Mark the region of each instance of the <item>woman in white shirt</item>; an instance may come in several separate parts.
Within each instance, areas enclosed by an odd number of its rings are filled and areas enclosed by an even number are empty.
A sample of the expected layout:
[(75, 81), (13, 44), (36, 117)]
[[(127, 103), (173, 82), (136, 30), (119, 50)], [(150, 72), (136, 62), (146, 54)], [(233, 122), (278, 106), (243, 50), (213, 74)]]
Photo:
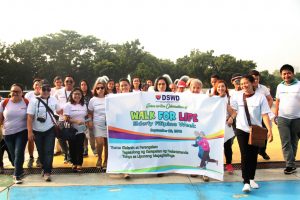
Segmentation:
[(9, 151), (12, 158), (14, 169), (13, 178), (15, 183), (18, 184), (22, 183), (23, 168), (24, 158), (24, 154), (28, 136), (26, 123), (27, 117), (26, 112), (28, 103), (28, 99), (23, 99), (23, 89), (22, 85), (16, 83), (11, 86), (10, 93), (11, 97), (2, 101), (0, 107), (0, 125), (3, 125), (3, 137), (7, 146)]
[(75, 139), (67, 141), (69, 142), (69, 148), (71, 160), (72, 164), (73, 164), (72, 169), (76, 172), (81, 172), (82, 170), (83, 157), (84, 145), (85, 134), (84, 133), (86, 129), (85, 123), (87, 115), (87, 108), (85, 104), (84, 103), (83, 93), (81, 89), (79, 88), (75, 88), (71, 91), (69, 101), (65, 106), (63, 110), (64, 120), (67, 121), (72, 124), (72, 125), (77, 131), (75, 135)]
[(42, 165), (43, 173), (43, 177), (45, 181), (51, 181), (51, 175), (53, 159), (53, 153), (55, 142), (55, 135), (54, 124), (53, 122), (55, 119), (53, 115), (46, 107), (47, 106), (54, 112), (58, 113), (62, 112), (58, 105), (58, 102), (56, 98), (50, 95), (51, 89), (50, 85), (44, 82), (40, 90), (41, 95), (37, 98), (31, 99), (27, 109), (27, 116), (28, 138), (29, 141), (34, 141), (36, 145), (38, 152), (39, 158)]
[[(105, 95), (107, 95), (106, 86), (107, 85), (103, 82), (99, 82), (94, 86), (93, 91), (94, 97), (91, 98), (89, 102), (88, 107), (89, 112), (92, 117), (93, 121), (94, 122), (88, 126), (93, 126), (93, 130), (94, 136), (96, 140), (96, 147), (98, 156), (98, 160), (96, 164), (96, 167), (106, 169), (107, 165), (108, 152), (107, 139), (107, 130), (105, 112)], [(104, 150), (105, 156), (104, 155), (104, 160), (102, 163), (102, 154)]]
[(240, 82), (242, 91), (233, 96), (231, 102), (233, 109), (237, 111), (236, 124), (236, 134), (241, 154), (241, 158), (242, 176), (244, 180), (244, 186), (242, 190), (244, 192), (250, 192), (251, 188), (258, 189), (259, 185), (254, 181), (257, 162), (258, 148), (257, 146), (249, 145), (248, 143), (249, 137), (250, 127), (247, 120), (244, 103), (243, 97), (245, 96), (247, 103), (249, 111), (250, 116), (251, 124), (261, 126), (262, 128), (262, 120), (263, 120), (268, 130), (268, 134), (269, 142), (273, 141), (272, 130), (270, 124), (270, 120), (268, 114), (271, 112), (266, 98), (264, 95), (255, 92), (253, 87), (254, 79), (251, 75), (246, 75), (242, 77)]

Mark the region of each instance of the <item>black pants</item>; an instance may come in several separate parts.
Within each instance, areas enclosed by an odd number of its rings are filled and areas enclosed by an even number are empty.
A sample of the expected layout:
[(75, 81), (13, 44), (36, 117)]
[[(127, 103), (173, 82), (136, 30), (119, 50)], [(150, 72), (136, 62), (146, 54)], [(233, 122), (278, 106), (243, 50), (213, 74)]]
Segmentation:
[(6, 151), (8, 155), (9, 160), (12, 164), (13, 163), (12, 160), (12, 159), (7, 146), (3, 138), (0, 142), (0, 167), (4, 167), (3, 158), (5, 150)]
[(83, 133), (81, 133), (76, 135), (74, 140), (69, 140), (69, 150), (72, 164), (75, 165), (79, 165), (81, 166), (83, 162), (83, 158), (84, 144), (85, 134)]
[(224, 143), (224, 151), (226, 162), (226, 164), (231, 164), (232, 162), (232, 153), (233, 155), (232, 146), (233, 143), (234, 137), (228, 140)]
[(238, 129), (236, 129), (237, 140), (238, 140), (241, 156), (241, 160), (242, 176), (244, 180), (244, 183), (250, 183), (250, 180), (254, 180), (256, 170), (258, 151), (258, 147), (250, 145), (248, 145), (249, 135), (249, 133), (243, 131)]

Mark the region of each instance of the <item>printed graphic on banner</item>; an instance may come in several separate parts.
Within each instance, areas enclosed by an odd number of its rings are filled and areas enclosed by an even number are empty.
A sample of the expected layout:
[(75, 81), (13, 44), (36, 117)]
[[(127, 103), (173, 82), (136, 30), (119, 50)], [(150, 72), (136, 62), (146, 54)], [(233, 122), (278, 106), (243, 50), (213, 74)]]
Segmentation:
[(107, 173), (118, 173), (141, 174), (171, 173), (194, 174), (205, 175), (219, 180), (223, 180), (223, 149), (226, 109), (226, 102), (224, 98), (216, 97), (210, 97), (201, 94), (181, 93), (167, 93), (142, 92), (138, 93), (133, 93), (110, 95), (106, 98), (106, 107), (108, 131), (108, 147), (109, 155)]

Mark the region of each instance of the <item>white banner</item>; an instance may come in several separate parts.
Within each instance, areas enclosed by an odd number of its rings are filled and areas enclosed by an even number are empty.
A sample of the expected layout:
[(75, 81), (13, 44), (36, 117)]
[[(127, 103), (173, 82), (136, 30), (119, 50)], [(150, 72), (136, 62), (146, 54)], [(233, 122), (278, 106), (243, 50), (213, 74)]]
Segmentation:
[(176, 173), (205, 175), (219, 180), (223, 180), (223, 149), (226, 111), (226, 102), (224, 98), (216, 97), (209, 97), (203, 94), (179, 93), (170, 93), (140, 92), (138, 93), (132, 93), (109, 95), (106, 99), (106, 108), (108, 131), (108, 164), (107, 173), (114, 173), (143, 174), (169, 173)]

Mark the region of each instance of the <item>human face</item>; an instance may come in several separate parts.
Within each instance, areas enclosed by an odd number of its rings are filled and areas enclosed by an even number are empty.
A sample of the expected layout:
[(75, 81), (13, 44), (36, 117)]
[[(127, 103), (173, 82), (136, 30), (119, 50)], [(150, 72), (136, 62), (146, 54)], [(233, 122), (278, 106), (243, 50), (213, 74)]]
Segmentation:
[(218, 79), (216, 78), (211, 78), (211, 83), (212, 87), (214, 87)]
[(217, 91), (219, 94), (219, 96), (224, 97), (226, 94), (226, 85), (223, 83), (218, 83), (217, 87)]
[(193, 83), (193, 81), (190, 85), (190, 91), (193, 93), (200, 93), (202, 89), (202, 86), (198, 83)]
[(233, 79), (232, 84), (233, 84), (236, 91), (239, 91), (240, 89), (240, 79), (239, 78), (234, 80)]
[(256, 88), (257, 88), (260, 80), (260, 77), (258, 76), (252, 75), (253, 79), (254, 77), (255, 82), (253, 83), (253, 87)]
[(140, 82), (139, 78), (134, 78), (133, 81), (133, 85), (135, 89), (139, 89)]
[(23, 93), (21, 88), (17, 86), (12, 86), (10, 90), (10, 92), (11, 98), (13, 102), (20, 101), (22, 98)]
[(165, 81), (166, 80), (160, 79), (157, 84), (157, 90), (160, 92), (165, 92), (167, 87), (167, 85)]
[(181, 93), (184, 92), (185, 88), (183, 87), (178, 87), (177, 90), (177, 92)]
[(68, 91), (72, 90), (75, 83), (72, 77), (66, 77), (64, 83), (66, 90)]
[(290, 84), (294, 78), (294, 73), (291, 71), (287, 70), (283, 70), (281, 73), (281, 77), (285, 83)]
[(173, 83), (169, 85), (169, 89), (170, 88), (172, 92), (176, 92), (176, 88), (177, 90), (175, 83), (174, 85)]
[(130, 84), (126, 81), (121, 81), (120, 84), (120, 89), (121, 93), (126, 93), (130, 92)]
[(252, 94), (254, 92), (253, 88), (253, 84), (246, 78), (242, 78), (240, 83), (241, 89), (242, 89), (244, 93), (248, 94)]
[(96, 90), (98, 97), (103, 98), (104, 97), (105, 87), (103, 84), (99, 83), (96, 85)]
[(108, 91), (109, 90), (113, 90), (114, 86), (114, 81), (109, 81), (107, 84)]
[(117, 93), (120, 93), (120, 84), (119, 83), (115, 83), (115, 86)]
[(82, 97), (82, 95), (80, 91), (79, 90), (75, 90), (72, 94), (72, 97), (74, 101), (76, 104), (80, 103), (80, 101)]
[(41, 85), (40, 81), (36, 81), (35, 83), (34, 81), (33, 87), (34, 91), (36, 94), (40, 94), (39, 91), (40, 93)]
[(83, 80), (80, 84), (80, 87), (81, 89), (84, 93), (87, 92), (88, 87), (87, 86), (86, 82), (84, 81)]
[(153, 86), (153, 82), (151, 80), (147, 80), (146, 82), (149, 86)]
[(60, 79), (57, 80), (56, 79), (54, 83), (55, 87), (55, 88), (60, 89), (62, 86), (62, 80)]
[(41, 97), (44, 98), (48, 98), (50, 96), (51, 88), (50, 86), (43, 86), (40, 91)]

